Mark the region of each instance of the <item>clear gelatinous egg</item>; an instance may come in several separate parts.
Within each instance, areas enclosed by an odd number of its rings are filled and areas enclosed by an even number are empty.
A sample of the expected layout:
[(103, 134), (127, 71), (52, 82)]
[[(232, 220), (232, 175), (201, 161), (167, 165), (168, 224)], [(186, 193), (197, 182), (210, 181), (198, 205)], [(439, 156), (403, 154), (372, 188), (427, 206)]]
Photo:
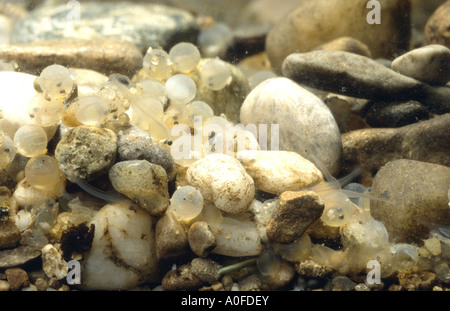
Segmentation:
[(206, 85), (211, 89), (217, 91), (222, 89), (230, 83), (232, 78), (231, 73), (225, 62), (219, 59), (211, 59), (205, 63), (201, 69), (200, 73), (202, 81)]
[(13, 140), (7, 135), (1, 132), (0, 133), (0, 169), (5, 169), (11, 164), (14, 159), (16, 155), (16, 150), (14, 146)]
[(37, 189), (41, 190), (45, 190), (53, 187), (56, 183), (60, 182), (60, 175), (59, 164), (55, 158), (47, 155), (38, 155), (40, 156), (33, 157), (28, 161), (25, 170), (25, 177), (30, 184)]
[(256, 264), (259, 271), (263, 276), (269, 276), (274, 275), (279, 271), (281, 262), (279, 256), (271, 251), (264, 251), (256, 260)]
[(103, 122), (110, 111), (110, 108), (106, 102), (103, 98), (97, 95), (88, 95), (90, 96), (80, 97), (75, 103), (71, 104), (74, 105), (74, 113), (77, 120), (81, 123), (85, 125), (98, 125)]
[(147, 70), (150, 75), (151, 76), (158, 80), (164, 80), (170, 77), (172, 73), (172, 65), (169, 56), (167, 52), (161, 49), (155, 49), (149, 48), (146, 53), (143, 59), (143, 68)]
[(212, 26), (206, 29), (201, 31), (198, 37), (198, 42), (200, 49), (202, 53), (205, 57), (213, 57), (217, 56), (225, 50), (228, 45), (232, 42), (234, 36), (232, 31), (230, 27), (224, 23), (219, 22)]
[(201, 59), (201, 55), (199, 50), (194, 44), (186, 42), (181, 42), (172, 47), (169, 52), (169, 56), (174, 70), (183, 73), (188, 73), (194, 70), (197, 66)]
[(411, 244), (399, 243), (394, 245), (390, 247), (391, 261), (391, 265), (396, 269), (400, 271), (405, 271), (410, 269), (417, 265), (419, 258), (418, 247)]
[(60, 123), (62, 116), (64, 112), (64, 104), (60, 101), (52, 99), (47, 99), (42, 93), (38, 93), (31, 99), (28, 105), (28, 113), (30, 118), (32, 122), (43, 127), (48, 127), (56, 125)]
[(38, 125), (34, 124), (26, 124), (19, 128), (16, 132), (13, 139), (17, 152), (26, 157), (32, 157), (40, 155), (46, 153), (48, 141), (46, 133), (42, 127)]
[(67, 68), (63, 66), (55, 64), (44, 68), (39, 77), (39, 85), (43, 92), (53, 99), (59, 100), (63, 100), (67, 98), (70, 94), (74, 86), (74, 82)]
[(197, 89), (195, 82), (188, 76), (184, 74), (176, 74), (168, 79), (165, 84), (166, 94), (170, 100), (171, 104), (179, 106), (187, 104), (195, 98)]
[(214, 116), (214, 114), (213, 110), (206, 102), (200, 101), (193, 101), (186, 105), (186, 112), (188, 123), (188, 124), (191, 128), (195, 128), (202, 125), (207, 120), (212, 117)]
[(165, 88), (163, 84), (156, 80), (152, 79), (146, 79), (139, 82), (139, 86), (140, 92), (139, 96), (146, 97), (151, 97), (159, 100), (162, 102), (166, 101), (165, 100)]
[(188, 221), (198, 216), (202, 212), (203, 206), (203, 197), (199, 190), (194, 187), (190, 186), (182, 186), (175, 191), (171, 198), (170, 203), (169, 210), (173, 212), (176, 216), (185, 221)]

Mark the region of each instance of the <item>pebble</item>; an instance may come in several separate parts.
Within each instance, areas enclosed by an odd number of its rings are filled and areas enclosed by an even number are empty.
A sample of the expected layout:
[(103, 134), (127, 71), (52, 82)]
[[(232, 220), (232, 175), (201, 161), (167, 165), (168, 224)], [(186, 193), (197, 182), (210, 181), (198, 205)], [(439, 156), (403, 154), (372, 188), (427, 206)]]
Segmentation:
[(18, 228), (15, 224), (14, 221), (10, 220), (9, 222), (3, 223), (0, 222), (0, 250), (8, 248), (12, 248), (18, 245), (20, 241), (21, 237), (21, 233)]
[(116, 204), (107, 204), (93, 218), (90, 224), (94, 224), (95, 228), (94, 239), (90, 251), (84, 254), (82, 265), (81, 282), (80, 288), (87, 290), (120, 290), (129, 289), (145, 282), (153, 282), (157, 280), (158, 266), (155, 248), (153, 222), (152, 217), (142, 209), (135, 207), (131, 209), (124, 205)]
[(191, 270), (191, 264), (185, 264), (178, 267), (174, 270), (168, 271), (164, 276), (162, 280), (162, 286), (164, 290), (169, 291), (194, 290), (196, 290), (202, 286), (203, 282), (195, 276), (195, 275)]
[(279, 202), (274, 209), (266, 231), (268, 239), (275, 242), (284, 243), (291, 243), (298, 239), (314, 221), (320, 218), (323, 212), (325, 206), (323, 201), (315, 192), (309, 191), (286, 191), (281, 194), (279, 198)]
[(0, 268), (9, 268), (23, 265), (35, 259), (41, 255), (41, 252), (29, 246), (18, 246), (18, 247), (11, 249), (4, 250), (0, 251)]
[(187, 234), (183, 226), (172, 213), (167, 213), (157, 221), (155, 231), (156, 249), (156, 253), (159, 260), (166, 261), (175, 260), (183, 257), (187, 255), (189, 250), (189, 246)]
[(385, 199), (390, 202), (378, 201), (373, 201), (370, 208), (371, 215), (377, 220), (383, 222), (392, 240), (398, 243), (418, 243), (429, 233), (429, 229), (420, 222), (424, 221), (445, 226), (450, 225), (450, 212), (448, 208), (448, 190), (450, 186), (450, 168), (440, 165), (412, 160), (400, 159), (388, 163), (379, 170), (373, 181), (371, 195)]
[(429, 120), (429, 113), (426, 107), (417, 101), (411, 100), (404, 102), (391, 102), (381, 101), (372, 103), (365, 114), (365, 119), (368, 125), (372, 127), (385, 128), (396, 128), (415, 123), (422, 120)]
[(9, 268), (5, 270), (5, 272), (9, 286), (11, 291), (16, 291), (28, 286), (30, 285), (28, 275), (26, 271), (20, 268)]
[(172, 181), (176, 175), (176, 169), (173, 157), (167, 147), (167, 146), (154, 140), (148, 133), (143, 130), (136, 127), (131, 127), (118, 132), (117, 135), (118, 139), (117, 156), (117, 161), (138, 160), (147, 160), (148, 162), (162, 166), (165, 170), (169, 181)]
[(419, 272), (409, 272), (399, 273), (398, 277), (399, 285), (403, 288), (408, 291), (428, 291), (432, 290), (434, 286), (439, 285), (440, 283), (438, 276), (434, 273), (427, 271), (421, 271)]
[(266, 42), (266, 50), (272, 65), (276, 71), (280, 71), (283, 61), (289, 54), (297, 52), (307, 52), (322, 44), (344, 36), (349, 36), (362, 41), (368, 46), (374, 58), (388, 58), (408, 48), (410, 33), (409, 22), (409, 3), (401, 0), (379, 0), (382, 10), (382, 21), (380, 25), (372, 25), (368, 23), (365, 17), (371, 10), (365, 8), (367, 4), (367, 0), (352, 0), (339, 3), (331, 8), (329, 2), (325, 0), (318, 1), (304, 1), (297, 8), (293, 10), (272, 28), (268, 35)]
[(230, 156), (223, 154), (211, 154), (193, 163), (188, 169), (186, 173), (187, 180), (190, 185), (197, 188), (202, 194), (206, 204), (212, 203), (219, 209), (224, 212), (232, 214), (241, 214), (247, 211), (254, 197), (255, 191), (253, 180), (238, 160)]
[[(366, 186), (371, 186), (372, 179), (380, 168), (387, 163), (396, 159), (408, 159), (427, 162), (434, 163), (446, 166), (450, 166), (449, 152), (450, 130), (450, 114), (437, 116), (429, 120), (420, 122), (399, 128), (377, 128), (356, 130), (342, 135), (343, 151), (343, 173), (349, 173), (356, 167), (360, 167), (362, 170), (359, 182)], [(378, 151), (374, 157), (374, 150)]]
[(55, 246), (51, 244), (47, 244), (42, 248), (41, 252), (42, 262), (42, 266), (43, 270), (47, 276), (47, 277), (51, 278), (55, 277), (58, 281), (66, 277), (68, 272), (68, 264), (63, 258), (61, 253)]
[(199, 32), (198, 25), (194, 17), (186, 11), (177, 8), (155, 4), (145, 4), (122, 2), (113, 2), (109, 3), (99, 2), (83, 2), (79, 23), (68, 23), (68, 17), (70, 13), (70, 6), (49, 5), (38, 8), (16, 22), (11, 35), (11, 43), (28, 43), (45, 40), (58, 39), (84, 39), (96, 41), (103, 38), (126, 40), (135, 44), (144, 54), (149, 46), (168, 48), (179, 40), (181, 34), (184, 41), (190, 41), (194, 42)]
[(74, 182), (78, 179), (89, 180), (97, 177), (107, 172), (113, 165), (116, 158), (117, 144), (117, 136), (113, 131), (92, 126), (79, 126), (69, 130), (62, 138), (57, 145), (55, 151), (55, 157), (59, 163), (60, 171), (66, 175), (68, 179)]
[[(331, 112), (321, 99), (291, 80), (283, 77), (277, 77), (261, 82), (246, 98), (241, 108), (240, 118), (242, 123), (246, 126), (250, 124), (267, 126), (267, 150), (276, 150), (294, 151), (314, 163), (318, 161), (328, 169), (333, 176), (340, 171), (340, 163), (342, 148), (339, 128)], [(272, 125), (278, 125), (278, 137), (272, 133)], [(273, 134), (278, 145), (272, 146), (271, 139)], [(259, 141), (262, 135), (260, 133)]]
[(334, 272), (334, 269), (330, 267), (317, 263), (313, 260), (309, 259), (303, 259), (298, 262), (295, 262), (294, 265), (296, 272), (301, 276), (307, 277), (310, 278), (320, 278), (318, 279), (324, 278), (330, 275)]
[(159, 165), (150, 163), (146, 160), (131, 160), (119, 162), (113, 165), (109, 171), (109, 179), (115, 190), (123, 194), (135, 202), (142, 208), (152, 215), (157, 216), (163, 215), (169, 205), (169, 200), (168, 183), (166, 171)]
[(346, 276), (335, 276), (331, 281), (332, 289), (330, 290), (335, 291), (350, 291), (354, 290), (357, 284), (357, 283), (354, 282)]
[(393, 70), (407, 76), (432, 85), (436, 85), (445, 86), (450, 80), (450, 49), (442, 45), (434, 44), (418, 48), (410, 51), (400, 56), (393, 61), (391, 66)]
[(439, 6), (429, 18), (425, 26), (424, 32), (426, 39), (429, 44), (440, 44), (446, 46), (450, 49), (450, 35), (448, 31), (450, 24), (448, 17), (450, 13), (450, 1), (447, 0)]
[(285, 191), (297, 191), (316, 184), (323, 180), (323, 173), (311, 162), (295, 152), (283, 151), (253, 151), (247, 150), (245, 151), (240, 151), (237, 156), (247, 172), (253, 179), (257, 189), (270, 193), (278, 195)]
[(352, 53), (367, 57), (372, 59), (372, 54), (369, 48), (366, 44), (359, 40), (351, 37), (342, 37), (335, 39), (320, 45), (313, 50), (328, 50), (343, 51)]
[(101, 38), (95, 40), (79, 39), (56, 40), (47, 40), (36, 42), (17, 44), (3, 45), (0, 54), (0, 59), (17, 62), (18, 67), (18, 71), (35, 75), (39, 75), (41, 71), (49, 65), (58, 64), (68, 67), (88, 69), (93, 70), (108, 76), (115, 73), (121, 74), (131, 77), (142, 67), (143, 56), (141, 51), (132, 43), (125, 40)]
[(201, 221), (197, 221), (190, 226), (188, 233), (188, 239), (189, 245), (191, 249), (195, 254), (201, 258), (206, 258), (215, 247), (216, 245), (216, 239), (207, 222)]
[(406, 97), (411, 97), (412, 94), (422, 92), (422, 84), (414, 79), (399, 74), (376, 61), (366, 57), (347, 52), (339, 51), (315, 51), (304, 53), (295, 53), (288, 56), (283, 63), (282, 71), (285, 76), (307, 86), (327, 91), (360, 98), (379, 99), (388, 99), (395, 98), (399, 100)]
[(203, 282), (212, 284), (220, 279), (219, 270), (223, 267), (221, 265), (211, 259), (196, 258), (191, 261), (191, 271), (197, 278)]

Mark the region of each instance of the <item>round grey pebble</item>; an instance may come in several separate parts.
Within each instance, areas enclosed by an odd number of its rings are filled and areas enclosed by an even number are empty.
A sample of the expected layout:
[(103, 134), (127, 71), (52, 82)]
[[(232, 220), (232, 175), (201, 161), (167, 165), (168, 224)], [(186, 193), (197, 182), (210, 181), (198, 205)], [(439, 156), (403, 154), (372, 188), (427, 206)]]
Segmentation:
[(107, 172), (114, 163), (116, 158), (117, 146), (117, 136), (113, 131), (92, 126), (79, 126), (68, 131), (60, 141), (56, 147), (55, 152), (55, 157), (59, 164), (60, 169), (67, 177), (71, 181), (75, 183), (77, 179), (88, 180), (93, 179)]

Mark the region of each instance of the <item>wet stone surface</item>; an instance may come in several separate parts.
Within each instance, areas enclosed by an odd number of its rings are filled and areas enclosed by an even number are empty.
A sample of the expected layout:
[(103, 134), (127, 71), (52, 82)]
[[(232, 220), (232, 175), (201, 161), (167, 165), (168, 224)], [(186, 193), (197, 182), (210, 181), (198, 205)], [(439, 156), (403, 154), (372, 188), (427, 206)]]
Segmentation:
[[(11, 43), (27, 43), (42, 40), (70, 38), (77, 39), (85, 39), (114, 38), (125, 40), (134, 43), (144, 54), (149, 46), (167, 48), (182, 38), (187, 41), (194, 40), (198, 32), (198, 27), (192, 15), (185, 11), (175, 8), (154, 4), (141, 4), (121, 2), (104, 3), (100, 2), (87, 2), (82, 4), (83, 10), (78, 24), (76, 19), (73, 23), (67, 17), (71, 11), (66, 5), (39, 8), (16, 23), (11, 35)], [(46, 27), (50, 21), (52, 28)]]

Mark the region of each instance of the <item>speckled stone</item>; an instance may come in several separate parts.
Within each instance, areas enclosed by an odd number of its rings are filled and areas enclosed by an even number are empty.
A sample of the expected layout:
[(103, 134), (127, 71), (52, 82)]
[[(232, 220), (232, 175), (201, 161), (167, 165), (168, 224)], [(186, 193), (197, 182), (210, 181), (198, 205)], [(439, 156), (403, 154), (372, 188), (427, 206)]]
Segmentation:
[(386, 199), (390, 202), (380, 201), (372, 201), (370, 209), (371, 215), (377, 220), (383, 222), (389, 234), (390, 239), (398, 243), (418, 243), (428, 236), (429, 230), (421, 221), (446, 226), (450, 226), (450, 207), (448, 203), (448, 191), (450, 187), (450, 167), (419, 161), (401, 159), (389, 162), (378, 171), (373, 181), (371, 195)]
[(429, 18), (425, 26), (425, 36), (429, 44), (440, 44), (446, 46), (450, 48), (450, 34), (448, 30), (450, 26), (450, 21), (448, 17), (450, 14), (450, 1), (448, 0), (439, 7), (436, 10)]
[[(15, 23), (11, 36), (11, 43), (28, 43), (42, 40), (55, 39), (84, 39), (95, 40), (103, 38), (113, 38), (125, 40), (134, 43), (144, 54), (149, 46), (168, 48), (180, 40), (195, 42), (199, 29), (195, 19), (189, 12), (172, 7), (155, 4), (150, 4), (127, 2), (89, 2), (82, 2), (79, 24), (70, 20), (71, 7), (65, 4), (53, 6), (49, 5), (38, 8)], [(52, 27), (48, 27), (51, 23)]]
[(99, 176), (107, 172), (114, 163), (116, 158), (117, 144), (117, 136), (112, 130), (99, 128), (92, 126), (79, 126), (68, 131), (59, 142), (55, 150), (55, 157), (59, 164), (60, 170), (72, 181), (76, 181), (77, 178), (85, 180), (89, 180)]
[(5, 270), (5, 272), (10, 288), (11, 291), (16, 291), (21, 289), (21, 288), (29, 286), (29, 280), (28, 275), (26, 271), (20, 268), (10, 268)]
[(123, 194), (138, 204), (142, 208), (152, 215), (157, 216), (163, 215), (169, 205), (169, 198), (167, 174), (163, 167), (159, 165), (150, 163), (146, 160), (130, 160), (118, 162), (113, 165), (109, 171), (109, 179), (115, 190)]
[(166, 261), (175, 260), (183, 257), (187, 255), (189, 250), (188, 238), (184, 228), (173, 215), (172, 213), (168, 213), (160, 218), (156, 224), (155, 232), (156, 250), (156, 254), (159, 260)]
[(216, 239), (207, 222), (202, 221), (198, 221), (190, 226), (188, 233), (188, 239), (189, 245), (192, 251), (198, 256), (202, 258), (206, 258), (209, 254), (216, 246)]
[(236, 155), (254, 181), (257, 189), (278, 195), (285, 191), (297, 191), (316, 184), (323, 180), (322, 172), (311, 162), (295, 152), (283, 151), (247, 151), (241, 151)]
[(175, 270), (171, 270), (166, 273), (162, 279), (162, 286), (164, 290), (169, 291), (192, 290), (196, 290), (202, 286), (203, 282), (195, 276), (195, 275), (191, 270), (191, 264), (185, 264), (180, 266)]
[(286, 191), (281, 194), (278, 203), (274, 209), (266, 231), (268, 239), (275, 242), (284, 243), (291, 243), (298, 239), (312, 223), (321, 217), (325, 206), (323, 201), (315, 192), (309, 191)]
[(35, 259), (41, 255), (41, 252), (29, 246), (20, 246), (15, 248), (6, 250), (0, 251), (0, 268), (8, 268), (13, 267), (20, 266), (26, 263)]
[(176, 175), (176, 169), (174, 160), (167, 146), (160, 143), (152, 139), (152, 137), (146, 132), (136, 127), (132, 127), (122, 130), (117, 133), (118, 139), (118, 161), (137, 160), (147, 160), (148, 162), (162, 166), (166, 171), (169, 182), (174, 179)]
[(143, 57), (142, 53), (133, 43), (118, 39), (98, 39), (94, 40), (73, 38), (75, 39), (55, 40), (48, 40), (36, 42), (20, 44), (2, 45), (0, 49), (0, 59), (7, 60), (14, 60), (18, 66), (18, 71), (37, 75), (46, 67), (53, 64), (59, 64), (68, 67), (90, 69), (106, 75), (117, 73), (131, 77), (138, 70), (142, 67), (142, 63)]
[(448, 155), (450, 154), (450, 114), (446, 114), (441, 116), (437, 116), (432, 119), (397, 128), (372, 128), (353, 131), (342, 135), (343, 151), (343, 174), (349, 173), (356, 167), (360, 167), (362, 171), (359, 182), (367, 186), (371, 185), (373, 177), (381, 167), (390, 161), (398, 159), (408, 159), (438, 164), (446, 166), (450, 166), (450, 159)]

